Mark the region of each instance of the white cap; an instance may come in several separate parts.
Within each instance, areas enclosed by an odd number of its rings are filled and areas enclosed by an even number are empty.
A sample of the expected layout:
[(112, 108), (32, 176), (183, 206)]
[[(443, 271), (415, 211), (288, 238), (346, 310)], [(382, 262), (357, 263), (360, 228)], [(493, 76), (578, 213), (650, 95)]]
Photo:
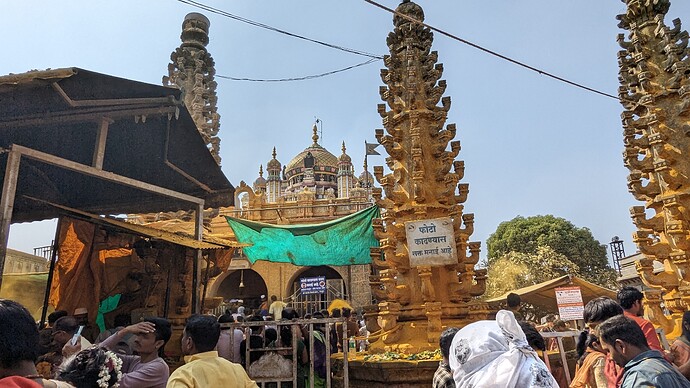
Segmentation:
[(80, 307), (75, 309), (74, 313), (75, 317), (77, 315), (83, 315), (88, 314), (88, 309), (83, 307)]

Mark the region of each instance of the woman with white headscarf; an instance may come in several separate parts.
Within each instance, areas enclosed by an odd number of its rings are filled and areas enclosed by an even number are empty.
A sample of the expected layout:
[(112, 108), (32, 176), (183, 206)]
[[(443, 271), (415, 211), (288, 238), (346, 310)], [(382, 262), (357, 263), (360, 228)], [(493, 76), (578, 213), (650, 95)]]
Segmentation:
[(469, 324), (463, 328), (454, 336), (451, 346), (450, 366), (453, 372), (456, 387), (471, 388), (537, 388), (558, 387), (557, 382), (549, 372), (546, 366), (533, 349), (528, 345), (525, 335), (511, 311), (502, 310), (497, 313), (495, 321), (480, 321)]

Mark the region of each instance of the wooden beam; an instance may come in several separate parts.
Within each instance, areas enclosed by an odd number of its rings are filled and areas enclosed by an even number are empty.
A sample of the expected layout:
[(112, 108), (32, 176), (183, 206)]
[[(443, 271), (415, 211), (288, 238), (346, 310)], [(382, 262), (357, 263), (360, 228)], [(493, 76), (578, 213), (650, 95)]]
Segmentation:
[(76, 162), (22, 146), (13, 144), (11, 149), (26, 157), (87, 175), (113, 182), (145, 191), (165, 196), (174, 198), (203, 207), (204, 203), (203, 199), (195, 197), (158, 186), (120, 175)]
[(105, 150), (108, 131), (109, 125), (112, 121), (108, 117), (103, 117), (101, 120), (99, 130), (98, 130), (96, 139), (92, 166), (98, 169), (102, 169), (105, 155)]
[(2, 285), (2, 279), (5, 263), (7, 251), (7, 246), (9, 238), (9, 232), (12, 216), (19, 172), (21, 154), (13, 149), (8, 152), (7, 161), (2, 190), (2, 195), (0, 199), (0, 289)]

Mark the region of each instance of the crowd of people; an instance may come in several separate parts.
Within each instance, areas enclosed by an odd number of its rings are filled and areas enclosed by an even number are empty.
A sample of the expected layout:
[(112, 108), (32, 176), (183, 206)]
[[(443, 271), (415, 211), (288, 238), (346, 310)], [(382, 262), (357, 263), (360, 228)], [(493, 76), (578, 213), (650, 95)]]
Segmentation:
[[(309, 368), (313, 361), (315, 387), (326, 387), (328, 352), (335, 353), (350, 345), (355, 337), (362, 341), (357, 347), (366, 349), (366, 328), (348, 308), (318, 311), (301, 317), (294, 309), (272, 297), (273, 302), (253, 311), (234, 306), (219, 317), (208, 315), (194, 315), (187, 319), (180, 343), (184, 361), (172, 374), (164, 358), (164, 350), (173, 333), (168, 319), (151, 317), (131, 325), (120, 316), (112, 328), (101, 333), (93, 333), (90, 341), (83, 333), (87, 324), (79, 308), (71, 315), (64, 311), (56, 311), (48, 316), (48, 326), (39, 330), (27, 309), (12, 300), (0, 299), (0, 387), (102, 388), (117, 387), (258, 387), (246, 372), (265, 355), (283, 359), (296, 366), (297, 388), (309, 386)], [(440, 335), (439, 346), (443, 357), (432, 383), (433, 388), (459, 387), (565, 387), (552, 364), (550, 369), (537, 352), (560, 351), (570, 347), (577, 356), (577, 367), (569, 388), (630, 388), (635, 387), (690, 388), (690, 311), (683, 316), (682, 335), (665, 351), (652, 323), (644, 319), (643, 294), (635, 288), (625, 286), (617, 293), (617, 300), (606, 297), (594, 298), (583, 307), (585, 329), (580, 334), (576, 345), (563, 340), (561, 345), (543, 337), (540, 332), (571, 330), (566, 323), (548, 315), (541, 326), (521, 319), (519, 295), (511, 296), (508, 310), (498, 311), (495, 320), (474, 322), (461, 328), (448, 328)], [(328, 317), (345, 318), (335, 324), (322, 321)], [(300, 318), (317, 320), (306, 324)]]
[(577, 367), (573, 378), (569, 385), (557, 376), (553, 364), (550, 371), (536, 351), (559, 350), (557, 345), (544, 339), (539, 331), (571, 331), (566, 323), (548, 315), (542, 325), (524, 321), (520, 310), (520, 297), (516, 294), (510, 294), (507, 301), (508, 309), (497, 312), (495, 321), (481, 321), (470, 324), (460, 329), (448, 328), (441, 335), (439, 344), (443, 359), (436, 372), (432, 384), (432, 388), (469, 387), (519, 387), (622, 388), (645, 387), (672, 388), (690, 388), (690, 311), (683, 316), (683, 334), (666, 350), (662, 347), (653, 324), (644, 318), (643, 293), (632, 287), (624, 287), (617, 292), (617, 301), (607, 297), (598, 297), (585, 304), (583, 314), (585, 329), (580, 333), (576, 346), (563, 341), (563, 350), (575, 348), (577, 359)]
[[(297, 354), (297, 388), (309, 385), (310, 353), (314, 359), (314, 387), (326, 387), (328, 348), (332, 353), (342, 350), (343, 330), (347, 336), (357, 336), (361, 331), (350, 309), (326, 310), (307, 315), (303, 318), (323, 319), (332, 316), (348, 318), (337, 326), (317, 321), (310, 325), (302, 325), (292, 322), (300, 317), (294, 309), (272, 297), (272, 303), (264, 308), (248, 311), (238, 306), (227, 311), (218, 318), (212, 315), (194, 315), (187, 319), (180, 343), (184, 361), (172, 374), (164, 358), (165, 347), (172, 335), (171, 323), (167, 319), (155, 317), (146, 318), (130, 325), (126, 316), (117, 316), (113, 327), (100, 333), (91, 331), (87, 340), (85, 330), (87, 323), (82, 315), (88, 312), (78, 308), (71, 316), (65, 310), (49, 314), (47, 327), (40, 329), (26, 308), (13, 300), (0, 299), (0, 387), (100, 388), (119, 387), (125, 388), (240, 387), (258, 387), (250, 378), (246, 370), (265, 354), (276, 354), (292, 363), (293, 355)], [(245, 332), (237, 325), (247, 321), (250, 332)], [(314, 347), (313, 352), (308, 351), (311, 342)]]

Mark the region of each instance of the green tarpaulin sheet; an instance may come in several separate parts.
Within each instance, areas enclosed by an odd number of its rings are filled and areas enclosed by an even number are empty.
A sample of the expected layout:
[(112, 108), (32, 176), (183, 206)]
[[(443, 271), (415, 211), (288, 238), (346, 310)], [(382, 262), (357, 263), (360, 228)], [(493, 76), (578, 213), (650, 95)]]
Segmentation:
[(371, 260), (369, 247), (379, 246), (374, 236), (372, 225), (372, 219), (380, 216), (378, 207), (374, 206), (353, 214), (335, 220), (320, 224), (280, 226), (244, 220), (230, 217), (225, 217), (239, 242), (251, 246), (244, 247), (243, 252), (252, 264), (258, 260), (287, 263), (302, 266), (370, 264)]

